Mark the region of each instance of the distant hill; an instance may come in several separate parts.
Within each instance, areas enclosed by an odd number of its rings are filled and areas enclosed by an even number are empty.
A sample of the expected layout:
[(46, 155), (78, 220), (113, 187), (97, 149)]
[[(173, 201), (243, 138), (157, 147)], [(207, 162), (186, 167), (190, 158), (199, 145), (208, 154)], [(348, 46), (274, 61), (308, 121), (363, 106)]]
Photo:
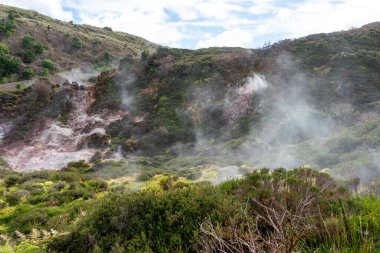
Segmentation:
[[(98, 64), (98, 66), (113, 60), (119, 60), (125, 57), (138, 57), (142, 51), (154, 50), (157, 45), (137, 36), (115, 31), (109, 28), (100, 28), (87, 25), (78, 25), (71, 22), (65, 22), (48, 17), (33, 11), (21, 9), (4, 5), (0, 5), (0, 22), (3, 28), (0, 31), (0, 38), (2, 43), (8, 46), (9, 50), (9, 54), (15, 57), (20, 63), (19, 67), (7, 73), (0, 71), (0, 81), (4, 82), (27, 78), (31, 77), (25, 71), (33, 71), (34, 75), (44, 75), (46, 69), (51, 73), (70, 69), (84, 63)], [(41, 45), (40, 53), (35, 51), (32, 46)], [(49, 66), (49, 61), (52, 62)]]

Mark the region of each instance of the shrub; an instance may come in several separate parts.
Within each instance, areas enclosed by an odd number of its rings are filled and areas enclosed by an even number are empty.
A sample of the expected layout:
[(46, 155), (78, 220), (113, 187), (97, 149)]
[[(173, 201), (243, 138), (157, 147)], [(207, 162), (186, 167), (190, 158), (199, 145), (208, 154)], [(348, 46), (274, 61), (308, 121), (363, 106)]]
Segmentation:
[(315, 159), (316, 164), (323, 168), (337, 164), (339, 161), (339, 157), (337, 154), (331, 153), (324, 153), (317, 155)]
[(47, 77), (51, 74), (50, 73), (48, 69), (44, 69), (43, 71), (38, 74), (43, 77)]
[(0, 22), (0, 32), (1, 34), (5, 34), (8, 36), (12, 35), (15, 32), (16, 28), (15, 21), (15, 17), (13, 13), (9, 13), (7, 19)]
[(87, 181), (88, 186), (89, 186), (95, 190), (98, 191), (103, 191), (107, 189), (108, 185), (106, 181), (97, 179), (93, 179), (95, 180), (91, 180)]
[(21, 183), (25, 181), (20, 175), (16, 174), (17, 175), (11, 175), (7, 177), (6, 178), (4, 182), (6, 187), (11, 187), (17, 184)]
[(7, 194), (6, 194), (5, 198), (9, 205), (14, 206), (18, 204), (23, 200), (27, 198), (26, 197), (30, 195), (29, 191), (23, 190), (16, 190), (18, 191), (11, 192)]
[(16, 58), (9, 54), (9, 49), (7, 45), (3, 43), (0, 43), (0, 76), (5, 76), (18, 72), (20, 64), (20, 61)]
[(71, 48), (75, 50), (81, 49), (83, 45), (82, 46), (82, 41), (77, 37), (73, 37), (71, 44)]
[(9, 54), (9, 49), (7, 45), (3, 43), (0, 43), (0, 54)]
[(138, 182), (144, 182), (149, 180), (153, 178), (156, 173), (151, 171), (144, 171), (140, 173), (139, 174), (136, 178), (135, 181)]
[(18, 253), (40, 253), (41, 251), (40, 247), (31, 244), (27, 242), (21, 242), (20, 244), (16, 246), (15, 252)]
[(24, 63), (30, 63), (34, 61), (37, 55), (39, 55), (43, 53), (44, 49), (44, 45), (34, 39), (34, 37), (29, 34), (28, 34), (24, 36), (21, 42), (23, 50), (21, 53), (21, 57), (22, 57)]
[(14, 251), (12, 247), (9, 242), (8, 240), (4, 245), (0, 245), (0, 252), (7, 253), (13, 253)]
[(158, 194), (152, 191), (145, 191), (137, 193), (123, 194), (113, 194), (102, 200), (98, 204), (73, 232), (64, 238), (51, 242), (50, 247), (53, 251), (66, 252), (91, 252), (96, 248), (101, 252), (109, 252), (116, 247), (123, 252), (187, 252), (191, 251), (192, 244), (201, 221), (208, 217), (213, 220), (223, 219), (222, 213), (218, 211), (221, 207), (236, 209), (229, 198), (212, 187), (168, 191)]
[(31, 69), (25, 69), (22, 74), (23, 79), (29, 79), (33, 78), (35, 74), (33, 70)]
[(29, 50), (24, 50), (21, 54), (21, 56), (23, 60), (23, 62), (28, 64), (33, 62), (35, 60), (36, 56), (35, 52), (31, 50), (27, 49)]
[(44, 228), (47, 224), (49, 217), (48, 213), (44, 209), (40, 208), (32, 209), (29, 207), (19, 207), (17, 211), (16, 212), (14, 220), (12, 221), (12, 225), (17, 228), (20, 232), (24, 233), (28, 233), (34, 228)]
[(91, 165), (90, 165), (83, 160), (81, 160), (79, 161), (67, 163), (69, 164), (63, 169), (64, 171), (75, 172), (84, 172), (88, 171), (91, 167)]
[(114, 57), (110, 54), (107, 52), (103, 55), (102, 61), (105, 65), (109, 65), (112, 61)]
[(48, 59), (45, 59), (41, 61), (41, 66), (46, 69), (53, 70), (55, 67), (55, 63)]
[(357, 138), (351, 135), (346, 135), (336, 139), (330, 140), (327, 144), (331, 153), (338, 153), (336, 154), (346, 153), (351, 151), (355, 149), (359, 145), (361, 141)]

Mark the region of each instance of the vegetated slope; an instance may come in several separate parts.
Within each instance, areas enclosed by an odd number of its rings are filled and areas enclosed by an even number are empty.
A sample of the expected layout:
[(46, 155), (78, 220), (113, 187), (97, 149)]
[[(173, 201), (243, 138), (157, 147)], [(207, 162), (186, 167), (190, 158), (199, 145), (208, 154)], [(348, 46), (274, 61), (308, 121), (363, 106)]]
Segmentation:
[[(50, 170), (21, 173), (9, 171), (9, 164), (0, 157), (0, 188), (0, 215), (1, 251), (96, 252), (196, 252), (234, 252), (254, 250), (258, 252), (326, 251), (373, 252), (379, 248), (379, 197), (362, 195), (379, 195), (379, 142), (379, 24), (375, 23), (350, 31), (308, 36), (300, 39), (283, 41), (263, 49), (217, 48), (194, 50), (159, 48), (155, 51), (143, 50), (140, 58), (132, 54), (123, 55), (118, 69), (106, 71), (87, 81), (81, 89), (75, 84), (62, 84), (63, 80), (51, 75), (57, 63), (68, 67), (70, 59), (50, 59), (43, 63), (44, 74), (31, 86), (22, 85), (0, 93), (0, 136), (3, 154), (16, 155), (22, 148), (48, 152), (50, 148), (57, 153), (60, 147), (76, 148), (74, 154), (94, 148), (94, 155), (87, 161), (70, 162), (59, 171)], [(6, 45), (0, 45), (0, 56), (10, 79), (20, 78), (18, 70), (14, 73), (14, 59), (33, 56), (39, 60), (48, 49), (40, 46), (44, 43), (34, 37), (25, 38), (21, 55), (13, 54)], [(333, 169), (320, 172), (304, 166), (294, 170), (255, 170), (262, 166), (291, 168), (305, 163)], [(2, 30), (5, 36), (14, 36), (12, 21), (23, 17), (5, 15)], [(69, 36), (74, 50), (91, 46)], [(62, 23), (62, 27), (75, 34), (85, 28)], [(336, 181), (326, 173), (346, 177), (346, 181)], [(34, 60), (21, 68), (40, 68)], [(108, 68), (112, 64), (107, 60), (100, 65)], [(242, 179), (224, 180), (246, 174)], [(353, 176), (359, 176), (364, 184), (359, 187), (359, 180)], [(29, 171), (27, 162), (21, 170)], [(29, 157), (31, 162), (39, 157)]]
[[(123, 156), (130, 155), (161, 156), (161, 158), (145, 158), (153, 164), (147, 173), (151, 176), (170, 168), (192, 178), (211, 165), (240, 167), (244, 164), (251, 166), (286, 167), (290, 168), (306, 164), (322, 168), (333, 168), (336, 176), (343, 175), (349, 177), (359, 176), (365, 181), (380, 174), (378, 158), (380, 138), (378, 129), (379, 119), (379, 23), (373, 23), (360, 28), (334, 33), (313, 35), (298, 39), (281, 41), (269, 47), (258, 49), (226, 48), (213, 48), (194, 50), (177, 49), (160, 47), (154, 52), (145, 51), (140, 57), (124, 57), (118, 70), (102, 73), (96, 80), (92, 80), (95, 100), (89, 107), (87, 113), (94, 116), (119, 111), (124, 113), (123, 118), (111, 123), (106, 129), (99, 152), (92, 160), (103, 173), (112, 168), (102, 162), (116, 153)], [(65, 104), (56, 106), (62, 93), (60, 88), (49, 88), (45, 102), (35, 95), (38, 89), (20, 89), (3, 95), (2, 114), (7, 115), (27, 115), (9, 133), (5, 140), (33, 140), (33, 129), (38, 129), (41, 112), (45, 117), (57, 119), (64, 125), (73, 108)], [(123, 166), (117, 166), (118, 175), (128, 174)], [(53, 116), (46, 113), (52, 105), (56, 110)], [(96, 125), (90, 125), (85, 131), (95, 130)], [(179, 172), (186, 166), (186, 172)]]
[(142, 38), (125, 33), (113, 31), (108, 28), (100, 28), (87, 25), (77, 25), (70, 22), (63, 22), (43, 15), (36, 12), (3, 5), (0, 5), (0, 18), (2, 26), (0, 33), (1, 43), (9, 48), (8, 63), (14, 56), (13, 60), (18, 62), (17, 66), (12, 67), (6, 71), (2, 69), (0, 73), (0, 81), (5, 82), (28, 78), (34, 75), (47, 75), (46, 71), (53, 72), (68, 70), (81, 64), (86, 62), (96, 64), (100, 67), (114, 60), (119, 60), (125, 56), (138, 57), (142, 51), (153, 50), (158, 46)]
[(209, 157), (212, 164), (216, 155), (223, 158), (229, 157), (230, 165), (222, 161), (223, 166), (247, 163), (254, 166), (282, 166), (291, 167), (309, 164), (322, 168), (339, 168), (334, 175), (358, 176), (365, 180), (380, 174), (378, 158), (380, 139), (378, 130), (379, 118), (380, 75), (378, 66), (380, 58), (379, 39), (380, 23), (372, 23), (361, 28), (328, 34), (313, 35), (298, 39), (281, 41), (267, 48), (253, 50), (234, 48), (214, 48), (195, 50), (160, 48), (153, 54), (136, 63), (126, 61), (121, 64), (119, 71), (102, 80), (102, 90), (94, 109), (99, 110), (110, 106), (122, 108), (127, 104), (129, 113), (123, 120), (111, 124), (107, 130), (114, 145), (120, 145), (124, 154), (142, 150), (146, 155), (169, 153), (181, 156)]
[(359, 107), (366, 107), (372, 102), (379, 101), (379, 79), (380, 71), (378, 67), (380, 64), (380, 22), (375, 22), (363, 26), (360, 28), (353, 28), (348, 31), (344, 31), (325, 34), (319, 34), (307, 36), (303, 38), (290, 41), (285, 41), (278, 43), (278, 46), (284, 45), (289, 47), (290, 50), (301, 59), (304, 64), (316, 75), (328, 80), (328, 82), (320, 82), (318, 88), (315, 92), (321, 96), (316, 97), (324, 103), (330, 99), (336, 99), (334, 95)]
[[(72, 163), (63, 171), (41, 171), (30, 173), (21, 173), (1, 171), (0, 186), (4, 193), (1, 197), (0, 222), (2, 235), (0, 249), (4, 251), (33, 249), (39, 252), (195, 252), (217, 252), (223, 250), (229, 252), (239, 252), (243, 250), (254, 249), (258, 252), (325, 252), (329, 250), (352, 252), (374, 252), (378, 245), (380, 199), (375, 196), (353, 197), (348, 189), (338, 185), (329, 175), (305, 168), (299, 168), (288, 171), (281, 169), (274, 170), (262, 169), (247, 174), (244, 178), (231, 180), (216, 186), (206, 182), (195, 184), (174, 177), (168, 176), (152, 179), (144, 190), (132, 192), (127, 190), (122, 185), (94, 178), (93, 170), (83, 163)], [(379, 184), (367, 188), (373, 193), (379, 190)]]

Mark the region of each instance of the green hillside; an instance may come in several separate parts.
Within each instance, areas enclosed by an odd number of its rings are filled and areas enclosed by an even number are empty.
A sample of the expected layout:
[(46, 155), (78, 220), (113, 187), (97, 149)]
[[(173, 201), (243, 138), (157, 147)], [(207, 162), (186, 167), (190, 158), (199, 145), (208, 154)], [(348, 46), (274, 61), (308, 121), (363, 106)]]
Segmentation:
[(138, 37), (111, 30), (55, 20), (32, 11), (0, 5), (0, 189), (0, 252), (287, 252), (379, 252), (380, 172), (380, 22), (348, 30), (282, 41), (257, 49), (231, 48), (209, 48), (194, 50), (162, 47)]
[(77, 67), (84, 63), (96, 64), (100, 67), (114, 60), (119, 60), (127, 56), (134, 57), (138, 57), (143, 50), (148, 51), (153, 50), (158, 46), (142, 38), (128, 34), (111, 30), (107, 28), (100, 28), (87, 25), (80, 25), (53, 19), (35, 12), (7, 6), (0, 4), (0, 18), (2, 26), (0, 34), (2, 49), (6, 45), (8, 48), (6, 56), (2, 56), (2, 61), (12, 61), (16, 62), (17, 67), (2, 70), (1, 75), (1, 82), (9, 82), (32, 77), (34, 75), (46, 75), (46, 72), (52, 73)]

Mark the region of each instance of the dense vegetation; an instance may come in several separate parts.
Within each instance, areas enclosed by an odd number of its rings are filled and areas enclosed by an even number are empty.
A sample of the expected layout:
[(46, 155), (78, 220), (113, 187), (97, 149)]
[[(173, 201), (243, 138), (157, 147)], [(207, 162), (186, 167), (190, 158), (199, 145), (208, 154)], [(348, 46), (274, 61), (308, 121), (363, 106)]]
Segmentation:
[[(57, 21), (33, 12), (0, 5), (0, 82), (18, 82), (0, 85), (0, 125), (10, 120), (13, 126), (1, 141), (0, 152), (13, 145), (30, 145), (51, 120), (64, 129), (75, 107), (74, 98), (82, 91), (92, 103), (85, 113), (95, 119), (92, 123), (74, 130), (84, 135), (100, 127), (104, 132), (74, 147), (79, 150), (85, 147), (97, 149), (90, 161), (73, 161), (56, 171), (12, 172), (0, 156), (0, 252), (274, 252), (377, 252), (380, 247), (380, 159), (380, 67), (380, 22), (347, 31), (313, 35), (298, 39), (282, 41), (261, 49), (213, 48), (190, 50), (160, 47), (138, 37), (95, 27)], [(53, 73), (74, 67), (86, 61), (101, 74), (91, 79), (86, 87), (58, 84)], [(271, 168), (289, 161), (310, 165), (291, 170), (279, 169), (256, 169), (269, 160)], [(255, 77), (265, 77), (268, 85), (264, 90), (245, 93), (248, 84)], [(97, 117), (120, 115), (110, 124), (96, 122)], [(21, 80), (35, 78), (33, 86)]]
[[(150, 51), (157, 47), (157, 46), (141, 38), (131, 35), (106, 29), (98, 28), (86, 25), (77, 25), (70, 22), (62, 22), (40, 14), (35, 12), (7, 6), (0, 4), (0, 36), (3, 48), (5, 44), (9, 48), (4, 55), (2, 49), (0, 55), (0, 83), (4, 83), (32, 78), (31, 72), (44, 76), (58, 71), (67, 70), (71, 68), (80, 66), (83, 63), (90, 63), (95, 64), (104, 60), (105, 54), (109, 64), (114, 60), (119, 60), (127, 55), (131, 57), (138, 57), (141, 51), (145, 50)], [(48, 67), (44, 61), (47, 59), (54, 63), (54, 69), (50, 63)]]
[(230, 180), (215, 186), (205, 183), (186, 183), (170, 176), (160, 178), (156, 185), (152, 184), (156, 179), (152, 179), (145, 189), (135, 192), (131, 192), (105, 181), (94, 178), (93, 171), (83, 162), (69, 164), (65, 171), (54, 172), (50, 171), (21, 174), (5, 171), (1, 172), (1, 187), (4, 193), (1, 199), (1, 222), (2, 240), (6, 243), (1, 249), (21, 248), (57, 252), (216, 252), (222, 250), (229, 252), (246, 251), (255, 249), (259, 252), (292, 252), (296, 250), (303, 252), (324, 252), (329, 249), (337, 249), (349, 252), (370, 252), (379, 247), (378, 235), (380, 231), (378, 214), (380, 206), (380, 198), (373, 196), (353, 197), (345, 187), (337, 185), (329, 175), (301, 167), (287, 172), (283, 169), (272, 170), (263, 169), (252, 172), (239, 179)]

